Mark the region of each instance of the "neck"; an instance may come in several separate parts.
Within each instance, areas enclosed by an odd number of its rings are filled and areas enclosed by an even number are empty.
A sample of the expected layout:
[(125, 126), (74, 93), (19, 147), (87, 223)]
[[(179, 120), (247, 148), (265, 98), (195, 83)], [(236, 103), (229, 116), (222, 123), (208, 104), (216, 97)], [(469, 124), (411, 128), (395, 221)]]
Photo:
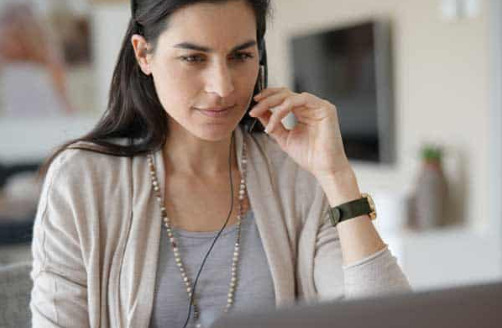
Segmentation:
[[(218, 178), (222, 176), (228, 176), (229, 168), (229, 156), (232, 134), (225, 138), (218, 141), (207, 141), (194, 136), (185, 130), (181, 131), (176, 131), (170, 130), (163, 151), (164, 160), (166, 164), (166, 171), (170, 174), (177, 174), (202, 178)], [(235, 140), (232, 149), (231, 160), (232, 170), (238, 169), (235, 148)]]

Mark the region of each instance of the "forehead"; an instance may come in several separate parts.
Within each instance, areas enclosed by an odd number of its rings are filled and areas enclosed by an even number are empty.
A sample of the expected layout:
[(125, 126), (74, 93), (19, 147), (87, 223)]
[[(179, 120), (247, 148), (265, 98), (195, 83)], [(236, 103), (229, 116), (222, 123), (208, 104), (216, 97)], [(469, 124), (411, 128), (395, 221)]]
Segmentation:
[(224, 49), (233, 47), (240, 42), (256, 39), (256, 18), (253, 10), (246, 1), (227, 1), (218, 3), (199, 3), (185, 7), (173, 13), (169, 20), (168, 28), (161, 35), (159, 41), (167, 46), (172, 46), (181, 42), (191, 42), (217, 49)]

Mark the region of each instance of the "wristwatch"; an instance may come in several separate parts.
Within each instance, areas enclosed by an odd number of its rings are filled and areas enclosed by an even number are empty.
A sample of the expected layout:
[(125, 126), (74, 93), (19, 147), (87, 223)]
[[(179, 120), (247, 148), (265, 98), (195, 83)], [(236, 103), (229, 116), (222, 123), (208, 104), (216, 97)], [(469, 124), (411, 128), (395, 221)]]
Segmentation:
[(331, 207), (328, 211), (330, 220), (333, 226), (336, 227), (338, 223), (357, 217), (364, 215), (368, 215), (371, 220), (375, 220), (377, 216), (375, 205), (373, 200), (371, 196), (365, 193), (361, 194), (362, 198), (342, 204), (335, 207)]

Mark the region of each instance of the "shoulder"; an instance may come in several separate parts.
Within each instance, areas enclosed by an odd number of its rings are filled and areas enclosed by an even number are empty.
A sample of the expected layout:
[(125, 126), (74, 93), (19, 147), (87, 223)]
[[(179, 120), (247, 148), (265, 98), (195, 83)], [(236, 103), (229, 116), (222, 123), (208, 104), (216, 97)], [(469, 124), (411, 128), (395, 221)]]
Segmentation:
[(78, 230), (85, 231), (85, 236), (91, 236), (94, 229), (102, 224), (115, 224), (121, 220), (115, 220), (122, 217), (131, 211), (131, 201), (133, 188), (131, 158), (107, 155), (88, 150), (76, 149), (65, 149), (54, 160), (51, 164), (44, 179), (39, 201), (39, 208), (38, 212), (41, 217), (41, 222), (51, 221), (68, 227), (81, 226)]
[(112, 180), (116, 177), (122, 175), (130, 166), (130, 157), (120, 156), (116, 156), (102, 153), (90, 143), (78, 142), (69, 146), (55, 157), (48, 169), (45, 179), (46, 184), (50, 184), (55, 180), (59, 183), (69, 185), (82, 187), (86, 184), (90, 184), (90, 187), (94, 188), (99, 185), (104, 185), (105, 181)]

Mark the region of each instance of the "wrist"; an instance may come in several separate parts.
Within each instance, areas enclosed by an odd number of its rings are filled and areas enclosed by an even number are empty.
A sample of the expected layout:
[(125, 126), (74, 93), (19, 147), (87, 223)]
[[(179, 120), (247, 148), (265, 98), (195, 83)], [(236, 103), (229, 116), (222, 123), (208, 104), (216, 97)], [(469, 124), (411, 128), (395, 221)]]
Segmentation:
[(347, 202), (361, 198), (361, 193), (357, 181), (356, 175), (349, 165), (347, 168), (331, 173), (320, 175), (315, 175), (321, 187), (324, 191), (326, 195), (331, 207), (334, 207)]

